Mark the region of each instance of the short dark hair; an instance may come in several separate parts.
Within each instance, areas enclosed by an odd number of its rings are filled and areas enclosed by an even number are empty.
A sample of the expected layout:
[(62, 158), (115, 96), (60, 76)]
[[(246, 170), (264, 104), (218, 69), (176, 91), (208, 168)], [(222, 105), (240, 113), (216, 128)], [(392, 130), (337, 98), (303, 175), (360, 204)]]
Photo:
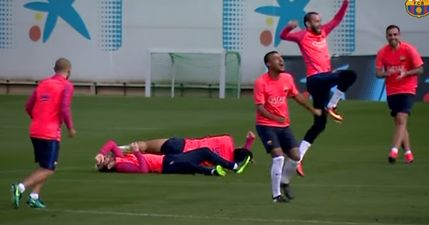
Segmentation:
[(386, 34), (387, 34), (389, 30), (394, 29), (396, 28), (396, 30), (397, 28), (400, 34), (400, 30), (399, 26), (395, 25), (396, 24), (392, 24), (388, 26), (387, 26), (386, 30)]
[(303, 19), (304, 23), (304, 26), (307, 27), (306, 22), (310, 21), (312, 15), (318, 15), (318, 13), (313, 11), (306, 13)]
[(279, 54), (279, 52), (277, 51), (271, 51), (267, 53), (266, 53), (264, 57), (264, 62), (266, 66), (268, 62), (269, 61), (269, 57), (273, 54)]
[(71, 67), (71, 64), (69, 60), (65, 58), (58, 58), (60, 59), (56, 60), (54, 68), (55, 73), (56, 72), (67, 72), (65, 71)]
[(113, 167), (109, 169), (107, 166), (103, 165), (96, 165), (96, 169), (100, 172), (109, 173), (114, 172), (116, 171), (115, 167)]

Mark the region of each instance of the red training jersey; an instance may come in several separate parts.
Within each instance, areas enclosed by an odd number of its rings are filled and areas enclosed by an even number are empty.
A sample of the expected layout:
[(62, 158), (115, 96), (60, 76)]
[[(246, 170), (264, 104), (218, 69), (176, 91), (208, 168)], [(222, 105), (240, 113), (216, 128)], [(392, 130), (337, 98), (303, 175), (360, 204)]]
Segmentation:
[(73, 128), (73, 124), (71, 114), (71, 103), (74, 90), (72, 83), (66, 79), (62, 74), (56, 74), (51, 77), (43, 80), (39, 83), (32, 95), (28, 100), (26, 106), (26, 112), (31, 116), (30, 133), (31, 137), (49, 140), (54, 140), (61, 141), (61, 123), (64, 121), (68, 129)]
[(149, 172), (154, 173), (162, 173), (163, 163), (164, 155), (146, 154), (141, 154), (140, 152), (141, 156), (142, 157), (143, 157), (147, 165)]
[(116, 172), (125, 173), (161, 173), (162, 171), (164, 155), (143, 154), (138, 151), (129, 154), (125, 154), (120, 150), (115, 141), (109, 139), (102, 147), (98, 153), (105, 156), (111, 152), (115, 158), (115, 168)]
[(321, 26), (321, 34), (316, 34), (306, 29), (296, 32), (290, 32), (294, 29), (288, 26), (283, 30), (280, 37), (284, 40), (296, 42), (299, 47), (306, 65), (307, 77), (321, 73), (329, 72), (332, 70), (331, 66), (330, 55), (328, 47), (328, 43), (327, 38), (330, 33), (333, 29), (339, 25), (346, 13), (348, 5), (348, 1), (344, 1), (340, 9), (331, 21)]
[(279, 116), (285, 118), (285, 121), (282, 123), (278, 122), (265, 117), (257, 110), (256, 117), (256, 124), (261, 125), (277, 127), (286, 127), (290, 125), (290, 119), (287, 101), (287, 98), (295, 96), (299, 93), (295, 85), (293, 77), (287, 73), (281, 73), (276, 81), (273, 79), (266, 73), (258, 77), (254, 85), (254, 101), (256, 105), (263, 105), (267, 111), (274, 115)]
[(403, 69), (403, 71), (408, 71), (423, 65), (423, 61), (420, 55), (414, 46), (408, 43), (404, 42), (400, 42), (398, 48), (394, 49), (388, 44), (379, 50), (376, 57), (376, 69), (383, 69), (386, 71), (393, 71), (393, 73), (385, 78), (386, 84), (386, 91), (388, 96), (396, 94), (411, 94), (415, 95), (418, 83), (418, 76), (414, 75), (409, 75), (401, 79), (397, 79)]
[[(206, 147), (226, 160), (230, 162), (234, 162), (234, 151), (235, 147), (233, 138), (229, 135), (220, 135), (216, 136), (208, 136), (200, 138), (185, 138), (185, 144), (182, 152), (186, 152), (198, 149), (199, 148)], [(205, 163), (206, 166), (210, 164)]]

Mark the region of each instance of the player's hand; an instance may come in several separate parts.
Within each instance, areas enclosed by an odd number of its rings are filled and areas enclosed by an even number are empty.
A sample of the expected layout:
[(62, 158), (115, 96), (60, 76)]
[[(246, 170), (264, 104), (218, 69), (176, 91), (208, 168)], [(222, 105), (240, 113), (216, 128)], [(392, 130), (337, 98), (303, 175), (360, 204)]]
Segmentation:
[(76, 135), (76, 130), (74, 128), (70, 128), (68, 131), (68, 135), (71, 139), (72, 138)]
[(100, 154), (97, 154), (95, 158), (97, 166), (98, 165), (99, 165), (103, 163), (104, 161), (104, 155)]
[(394, 68), (389, 68), (386, 72), (385, 78), (386, 77), (391, 76), (392, 75), (399, 72), (398, 71), (398, 70)]
[(285, 118), (283, 117), (278, 116), (276, 119), (277, 122), (284, 123), (285, 122)]
[(288, 22), (287, 26), (293, 29), (296, 29), (294, 28), (298, 27), (298, 21), (296, 20), (292, 20)]
[(248, 131), (247, 135), (246, 136), (247, 139), (251, 138), (249, 139), (255, 139), (256, 137), (256, 136), (252, 131)]
[(404, 70), (402, 70), (401, 69), (400, 74), (396, 79), (397, 80), (399, 80), (407, 76), (406, 71)]
[(130, 148), (132, 152), (138, 152), (139, 150), (139, 146), (137, 142), (134, 142), (130, 144)]
[(323, 115), (322, 114), (322, 110), (320, 109), (313, 109), (312, 111), (314, 115), (319, 116)]

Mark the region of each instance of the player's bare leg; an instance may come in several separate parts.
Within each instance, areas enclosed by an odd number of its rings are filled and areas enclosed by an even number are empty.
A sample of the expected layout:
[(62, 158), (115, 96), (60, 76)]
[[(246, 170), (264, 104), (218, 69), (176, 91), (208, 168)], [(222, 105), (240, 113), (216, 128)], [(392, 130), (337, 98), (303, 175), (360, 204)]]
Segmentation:
[(396, 159), (398, 155), (398, 150), (402, 143), (407, 129), (407, 124), (408, 114), (406, 113), (399, 112), (394, 118), (395, 129), (394, 131), (392, 143), (392, 148), (390, 151), (388, 159), (390, 163), (392, 163), (396, 162)]
[(409, 150), (411, 149), (411, 145), (409, 135), (408, 129), (406, 129), (405, 132), (402, 142), (402, 148), (405, 150)]
[(169, 139), (152, 139), (154, 140), (144, 141), (140, 141), (134, 142), (137, 144), (140, 151), (140, 152), (144, 153), (159, 154), (163, 154), (161, 153), (161, 149), (162, 145)]
[(37, 184), (33, 186), (32, 192), (31, 193), (39, 194), (40, 193), (43, 186), (47, 179), (44, 180)]
[(33, 208), (44, 208), (46, 207), (44, 203), (41, 199), (39, 195), (40, 192), (47, 179), (47, 178), (34, 185), (32, 190), (27, 201), (27, 205)]
[(407, 128), (405, 131), (404, 137), (403, 135), (402, 145), (404, 152), (404, 159), (406, 163), (412, 163), (414, 160), (414, 156), (411, 150), (411, 147), (409, 133)]
[[(28, 177), (24, 179), (24, 181), (18, 184), (13, 184), (12, 187), (12, 197), (15, 208), (19, 208), (19, 202), (26, 188), (33, 187), (32, 197), (30, 193), (30, 197), (27, 203), (28, 204), (32, 207), (37, 208), (44, 208), (45, 206), (42, 201), (39, 200), (38, 195), (39, 194), (44, 182), (45, 182), (48, 177), (54, 174), (54, 171), (52, 170), (47, 169), (43, 168), (39, 168), (35, 170), (28, 176)], [(32, 201), (30, 203), (30, 200), (34, 200)], [(33, 197), (34, 199), (30, 198)]]
[(33, 187), (33, 188), (38, 184), (45, 181), (48, 177), (54, 174), (54, 171), (52, 170), (47, 169), (43, 168), (39, 168), (35, 170), (34, 170), (30, 176), (25, 179), (24, 180), (22, 183), (25, 187)]

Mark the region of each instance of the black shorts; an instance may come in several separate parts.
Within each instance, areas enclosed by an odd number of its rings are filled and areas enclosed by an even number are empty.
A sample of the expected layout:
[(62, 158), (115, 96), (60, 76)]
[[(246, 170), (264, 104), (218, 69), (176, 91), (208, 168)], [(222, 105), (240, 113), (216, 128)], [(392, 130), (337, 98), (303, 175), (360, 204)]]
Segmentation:
[(313, 101), (313, 106), (318, 109), (324, 109), (327, 105), (330, 99), (331, 88), (332, 88), (338, 84), (339, 77), (339, 73), (337, 72), (328, 72), (326, 73), (322, 73), (314, 75), (311, 76), (307, 78), (307, 89), (310, 94), (311, 94)]
[(174, 138), (169, 138), (161, 147), (161, 153), (162, 153), (166, 155), (171, 154), (178, 154), (183, 152), (185, 141), (183, 138), (173, 137)]
[(192, 165), (186, 159), (185, 154), (168, 154), (170, 155), (165, 155), (163, 160), (162, 173), (167, 174), (190, 174), (194, 173), (193, 168), (189, 165)]
[(394, 117), (400, 112), (410, 114), (414, 101), (414, 95), (412, 94), (396, 94), (388, 96), (387, 95), (387, 100), (388, 106), (391, 111), (391, 116)]
[(259, 136), (265, 148), (267, 153), (271, 153), (271, 152), (274, 148), (278, 148), (280, 147), (283, 151), (285, 153), (296, 147), (298, 147), (296, 140), (289, 127), (275, 127), (259, 125), (256, 125), (256, 129)]
[(40, 167), (51, 170), (55, 170), (57, 163), (59, 152), (59, 150), (60, 146), (59, 141), (53, 140), (47, 140), (36, 138), (31, 138), (31, 139), (33, 146), (34, 152), (35, 162), (39, 164)]

